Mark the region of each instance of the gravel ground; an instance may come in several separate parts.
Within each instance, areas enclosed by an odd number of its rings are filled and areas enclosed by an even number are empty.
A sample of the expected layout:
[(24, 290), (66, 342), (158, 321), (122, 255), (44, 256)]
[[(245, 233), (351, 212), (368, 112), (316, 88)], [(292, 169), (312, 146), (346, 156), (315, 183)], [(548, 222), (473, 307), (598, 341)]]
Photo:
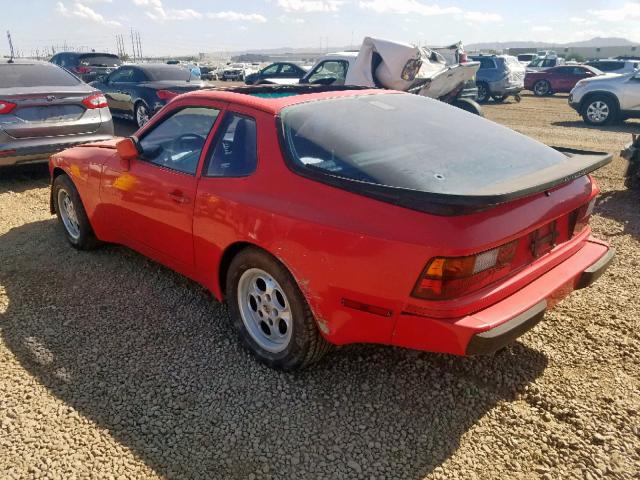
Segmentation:
[[(574, 293), (548, 314), (545, 320), (513, 346), (494, 356), (467, 359), (379, 346), (350, 346), (336, 350), (315, 368), (297, 374), (282, 374), (260, 366), (239, 348), (226, 321), (226, 310), (199, 286), (124, 248), (111, 245), (89, 254), (70, 249), (49, 212), (46, 168), (33, 167), (0, 171), (0, 478), (184, 478), (283, 479), (287, 478), (446, 479), (563, 479), (638, 478), (640, 467), (640, 370), (639, 333), (640, 197), (622, 189), (623, 162), (617, 155), (615, 161), (596, 175), (604, 192), (592, 223), (597, 234), (614, 244), (618, 253), (615, 263), (593, 288)], [(524, 98), (521, 104), (487, 105), (487, 117), (550, 144), (618, 152), (633, 130), (640, 132), (640, 121), (604, 129), (586, 128), (562, 98)]]

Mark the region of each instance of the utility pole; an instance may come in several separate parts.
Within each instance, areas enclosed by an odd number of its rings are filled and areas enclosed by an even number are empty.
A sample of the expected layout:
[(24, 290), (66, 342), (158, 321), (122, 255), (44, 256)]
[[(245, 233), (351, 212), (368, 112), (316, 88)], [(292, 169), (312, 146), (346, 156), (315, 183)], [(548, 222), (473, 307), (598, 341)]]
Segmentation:
[(136, 61), (136, 47), (135, 43), (134, 36), (133, 28), (131, 28), (131, 39), (133, 51), (133, 59), (135, 63)]
[(137, 44), (138, 48), (138, 54), (140, 61), (142, 61), (142, 57), (141, 42), (139, 31), (136, 31)]
[(11, 31), (7, 30), (7, 36), (9, 45), (10, 53), (10, 58), (9, 62), (12, 63), (15, 56), (14, 49), (10, 32)]

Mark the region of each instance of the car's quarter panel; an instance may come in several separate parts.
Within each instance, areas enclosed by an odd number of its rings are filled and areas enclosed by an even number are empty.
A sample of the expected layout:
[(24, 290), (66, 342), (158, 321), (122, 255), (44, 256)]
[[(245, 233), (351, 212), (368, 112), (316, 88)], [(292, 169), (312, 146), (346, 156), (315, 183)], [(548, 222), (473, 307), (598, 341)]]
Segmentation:
[[(195, 256), (200, 280), (221, 298), (219, 267), (222, 255), (233, 243), (242, 242), (257, 245), (281, 260), (293, 275), (313, 310), (323, 335), (333, 343), (368, 342), (391, 343), (395, 322), (410, 303), (445, 317), (471, 313), (477, 305), (453, 301), (444, 305), (411, 298), (410, 294), (418, 277), (429, 259), (437, 255), (462, 256), (487, 250), (528, 234), (540, 226), (562, 217), (587, 202), (596, 192), (588, 178), (582, 177), (550, 191), (471, 215), (440, 217), (395, 206), (325, 185), (297, 175), (287, 168), (279, 146), (275, 118), (267, 113), (252, 112), (258, 123), (258, 168), (253, 175), (242, 178), (200, 178), (194, 215)], [(346, 306), (344, 302), (370, 305), (380, 309), (378, 315)], [(485, 307), (507, 295), (496, 287), (484, 300)], [(528, 276), (519, 279), (524, 282), (534, 280), (536, 273), (528, 270)], [(577, 249), (581, 240), (576, 239), (572, 245)]]

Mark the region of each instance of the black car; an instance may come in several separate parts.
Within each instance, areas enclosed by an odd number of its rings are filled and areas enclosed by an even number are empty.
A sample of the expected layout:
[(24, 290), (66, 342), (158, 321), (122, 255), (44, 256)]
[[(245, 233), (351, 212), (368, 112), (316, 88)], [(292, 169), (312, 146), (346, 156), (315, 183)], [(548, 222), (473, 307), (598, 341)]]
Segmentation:
[(287, 62), (278, 62), (270, 65), (259, 71), (259, 72), (247, 75), (244, 82), (249, 85), (264, 83), (276, 83), (271, 80), (284, 79), (301, 79), (307, 72), (305, 69), (293, 63)]
[(99, 76), (108, 74), (123, 64), (118, 56), (113, 54), (92, 52), (88, 53), (72, 52), (62, 52), (54, 55), (49, 61), (62, 67), (74, 74), (87, 83), (96, 80)]
[(192, 74), (189, 70), (177, 65), (157, 64), (142, 64), (138, 65), (124, 65), (108, 75), (90, 84), (104, 93), (113, 116), (128, 119), (133, 119), (140, 128), (161, 108), (174, 97), (182, 93), (202, 88), (204, 84), (198, 79), (192, 79)]

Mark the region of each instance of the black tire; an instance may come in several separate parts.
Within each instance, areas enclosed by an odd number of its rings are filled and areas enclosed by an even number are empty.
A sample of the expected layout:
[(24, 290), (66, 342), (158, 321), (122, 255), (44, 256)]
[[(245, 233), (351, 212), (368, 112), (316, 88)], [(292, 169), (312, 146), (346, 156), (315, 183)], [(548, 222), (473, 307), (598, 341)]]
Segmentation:
[[(325, 340), (320, 333), (312, 313), (303, 295), (291, 274), (280, 262), (266, 252), (254, 247), (248, 247), (237, 254), (230, 263), (226, 279), (226, 299), (229, 309), (231, 322), (240, 339), (241, 344), (261, 362), (271, 368), (288, 371), (304, 368), (319, 360), (331, 349), (332, 345)], [(267, 273), (275, 279), (284, 292), (291, 311), (292, 325), (291, 337), (284, 350), (274, 353), (262, 348), (254, 338), (243, 322), (238, 296), (238, 289), (242, 275), (250, 269), (259, 269)]]
[(477, 82), (476, 85), (478, 89), (478, 91), (477, 102), (481, 104), (487, 103), (491, 97), (491, 95), (488, 84), (485, 82)]
[[(617, 102), (611, 97), (607, 95), (600, 95), (596, 94), (589, 97), (582, 102), (581, 113), (582, 117), (585, 123), (596, 126), (608, 125), (617, 120), (619, 115), (619, 110)], [(602, 106), (606, 106), (607, 112), (606, 117), (602, 114), (598, 116), (594, 113), (591, 112), (591, 107), (595, 108), (600, 105), (599, 111), (604, 111)]]
[(484, 115), (481, 107), (476, 101), (466, 98), (462, 99), (457, 99), (453, 101), (452, 105), (463, 110), (473, 114), (483, 117)]
[(534, 95), (539, 97), (552, 95), (551, 84), (546, 80), (539, 80), (533, 84), (533, 91)]
[[(63, 174), (56, 177), (53, 183), (52, 190), (52, 198), (54, 210), (64, 233), (71, 246), (79, 250), (89, 250), (97, 247), (100, 243), (96, 238), (79, 195), (77, 190), (71, 179), (67, 175)], [(75, 213), (79, 230), (75, 236), (70, 230), (65, 224), (63, 217), (62, 206), (58, 203), (62, 190), (72, 202)]]
[(510, 96), (508, 95), (504, 95), (502, 96), (496, 95), (491, 98), (497, 103), (502, 103)]

